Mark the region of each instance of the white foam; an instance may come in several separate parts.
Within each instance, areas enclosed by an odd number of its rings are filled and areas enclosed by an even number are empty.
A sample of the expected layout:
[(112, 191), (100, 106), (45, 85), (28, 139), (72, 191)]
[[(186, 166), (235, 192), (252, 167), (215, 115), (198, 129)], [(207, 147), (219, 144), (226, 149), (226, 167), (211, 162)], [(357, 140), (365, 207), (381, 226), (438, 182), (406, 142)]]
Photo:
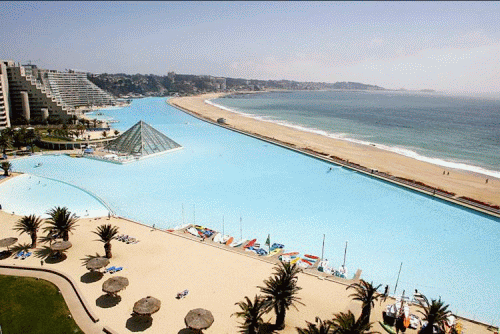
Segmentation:
[(210, 100), (205, 100), (204, 102), (221, 109), (241, 115), (245, 117), (251, 118), (262, 121), (268, 122), (285, 126), (302, 131), (321, 135), (327, 137), (346, 141), (358, 144), (374, 146), (380, 149), (386, 150), (421, 161), (449, 168), (457, 169), (481, 174), (497, 178), (500, 178), (500, 172), (486, 169), (482, 167), (467, 164), (462, 162), (450, 161), (438, 158), (424, 156), (412, 150), (395, 146), (389, 146), (347, 137), (347, 134), (341, 133), (331, 133), (324, 130), (317, 129), (291, 123), (286, 121), (280, 120), (267, 116), (260, 116), (242, 112), (217, 104)]

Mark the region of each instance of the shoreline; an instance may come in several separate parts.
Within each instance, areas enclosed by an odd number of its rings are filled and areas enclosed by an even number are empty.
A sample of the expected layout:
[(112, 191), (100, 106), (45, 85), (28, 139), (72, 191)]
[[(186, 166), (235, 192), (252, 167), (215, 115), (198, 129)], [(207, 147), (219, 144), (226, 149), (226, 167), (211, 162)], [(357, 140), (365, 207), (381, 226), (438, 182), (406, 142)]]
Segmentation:
[[(369, 174), (375, 174), (391, 182), (423, 190), (429, 195), (438, 194), (459, 204), (467, 204), (475, 207), (484, 205), (486, 210), (500, 216), (500, 210), (494, 206), (500, 206), (500, 179), (488, 176), (488, 183), (485, 183), (485, 175), (474, 172), (448, 168), (422, 161), (374, 146), (333, 138), (310, 132), (300, 130), (283, 125), (259, 120), (206, 103), (205, 101), (227, 95), (229, 93), (214, 93), (188, 97), (178, 97), (167, 100), (168, 104), (203, 120), (261, 139), (269, 141), (290, 149), (317, 157), (326, 161), (331, 162)], [(226, 118), (226, 124), (222, 125), (217, 123), (217, 118)], [(448, 174), (443, 174), (444, 169)]]

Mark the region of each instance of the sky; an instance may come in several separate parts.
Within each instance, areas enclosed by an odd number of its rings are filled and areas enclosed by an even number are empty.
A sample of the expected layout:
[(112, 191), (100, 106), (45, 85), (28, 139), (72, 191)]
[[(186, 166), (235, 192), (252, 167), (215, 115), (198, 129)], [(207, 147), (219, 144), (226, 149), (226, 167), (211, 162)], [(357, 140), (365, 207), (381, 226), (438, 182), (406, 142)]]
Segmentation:
[(59, 70), (72, 69), (96, 73), (134, 73), (165, 75), (170, 71), (183, 74), (209, 75), (249, 79), (310, 81), (321, 82), (353, 81), (395, 89), (433, 89), (446, 92), (500, 93), (500, 2), (223, 2), (19, 2), (0, 2), (0, 58), (25, 63), (30, 60), (39, 67)]

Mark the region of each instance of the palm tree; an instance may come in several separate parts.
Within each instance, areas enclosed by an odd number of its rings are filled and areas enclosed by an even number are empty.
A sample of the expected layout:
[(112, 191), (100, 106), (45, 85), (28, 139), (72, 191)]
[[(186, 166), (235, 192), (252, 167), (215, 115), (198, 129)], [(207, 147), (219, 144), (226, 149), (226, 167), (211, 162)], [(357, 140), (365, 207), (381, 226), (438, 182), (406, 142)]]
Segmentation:
[(37, 140), (37, 133), (35, 133), (35, 131), (30, 129), (30, 130), (26, 132), (25, 137), (26, 144), (27, 143), (29, 143), (31, 148), (32, 153), (34, 153), (34, 141)]
[(46, 213), (51, 217), (46, 222), (50, 225), (44, 228), (45, 231), (55, 231), (58, 235), (62, 237), (64, 241), (69, 241), (69, 233), (78, 225), (75, 225), (78, 219), (76, 215), (71, 213), (66, 207), (55, 207)]
[(306, 321), (307, 325), (307, 328), (296, 328), (298, 333), (301, 334), (329, 334), (330, 332), (331, 326), (331, 322), (328, 321), (324, 322), (318, 317), (316, 317), (314, 322), (318, 323), (319, 327), (316, 324), (312, 323)]
[(371, 323), (365, 323), (361, 316), (357, 321), (354, 315), (349, 309), (348, 313), (341, 312), (338, 314), (336, 314), (331, 322), (331, 334), (373, 334), (379, 332), (370, 332)]
[(347, 289), (353, 288), (356, 291), (348, 296), (353, 298), (353, 300), (357, 300), (362, 302), (362, 311), (360, 317), (360, 321), (363, 320), (367, 325), (370, 321), (371, 310), (374, 305), (374, 302), (382, 296), (382, 295), (376, 291), (382, 286), (380, 284), (376, 287), (373, 286), (373, 282), (369, 283), (361, 279), (359, 283), (354, 283), (348, 286)]
[(112, 258), (111, 247), (111, 240), (115, 239), (115, 237), (118, 232), (118, 227), (114, 226), (110, 224), (104, 224), (102, 225), (97, 227), (97, 231), (93, 231), (93, 234), (94, 233), (100, 237), (100, 241), (104, 243), (105, 255), (106, 258)]
[(267, 306), (267, 311), (274, 309), (276, 316), (276, 321), (275, 325), (276, 329), (283, 329), (285, 320), (286, 311), (292, 306), (296, 308), (295, 304), (298, 303), (304, 305), (296, 295), (301, 288), (297, 286), (298, 277), (297, 276), (301, 269), (295, 264), (285, 263), (281, 262), (275, 269), (276, 270), (275, 275), (264, 281), (265, 287), (259, 287), (261, 291), (265, 294), (265, 298)]
[(426, 327), (421, 331), (421, 334), (433, 334), (433, 326), (437, 325), (443, 330), (442, 326), (442, 322), (445, 321), (450, 314), (451, 313), (448, 309), (449, 305), (445, 305), (443, 301), (442, 302), (440, 297), (439, 300), (432, 299), (431, 303), (423, 307), (423, 312), (419, 311), (424, 317), (424, 318), (428, 323)]
[(43, 222), (42, 219), (33, 214), (31, 215), (22, 217), (17, 223), (13, 229), (20, 232), (20, 234), (27, 233), (32, 238), (31, 248), (35, 248), (37, 240), (37, 233)]
[(253, 303), (246, 295), (245, 298), (246, 301), (242, 301), (235, 304), (239, 306), (243, 311), (233, 313), (238, 317), (243, 318), (244, 322), (238, 327), (241, 328), (240, 333), (253, 334), (257, 334), (260, 326), (264, 323), (262, 317), (266, 312), (266, 307), (265, 300), (260, 296), (255, 295)]
[(5, 131), (4, 129), (0, 135), (0, 148), (2, 149), (2, 153), (5, 154), (7, 149), (12, 143), (12, 137), (10, 133), (10, 131)]
[(6, 161), (7, 162), (2, 162), (1, 166), (1, 169), (5, 170), (4, 171), (4, 176), (9, 176), (9, 172), (10, 172), (12, 168), (12, 164), (10, 162)]

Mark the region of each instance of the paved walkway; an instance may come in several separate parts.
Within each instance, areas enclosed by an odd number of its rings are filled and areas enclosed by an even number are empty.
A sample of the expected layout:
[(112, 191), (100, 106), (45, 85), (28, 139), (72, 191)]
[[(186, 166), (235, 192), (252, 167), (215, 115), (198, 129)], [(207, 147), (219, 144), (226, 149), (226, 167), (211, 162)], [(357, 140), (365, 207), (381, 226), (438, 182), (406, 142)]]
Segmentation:
[[(28, 267), (10, 268), (15, 266), (5, 265), (0, 265), (0, 274), (13, 276), (32, 277), (39, 278), (50, 282), (56, 285), (61, 292), (73, 318), (82, 331), (88, 334), (99, 334), (103, 333), (103, 325), (93, 321), (84, 307), (82, 303), (83, 296), (79, 292), (77, 295), (77, 286), (73, 287), (68, 280), (59, 275), (63, 275), (61, 272), (51, 269), (50, 270), (54, 272), (44, 271), (40, 271), (40, 268)], [(89, 310), (96, 321), (99, 321), (90, 308)], [(83, 303), (85, 303), (88, 309), (89, 304), (83, 299)]]

